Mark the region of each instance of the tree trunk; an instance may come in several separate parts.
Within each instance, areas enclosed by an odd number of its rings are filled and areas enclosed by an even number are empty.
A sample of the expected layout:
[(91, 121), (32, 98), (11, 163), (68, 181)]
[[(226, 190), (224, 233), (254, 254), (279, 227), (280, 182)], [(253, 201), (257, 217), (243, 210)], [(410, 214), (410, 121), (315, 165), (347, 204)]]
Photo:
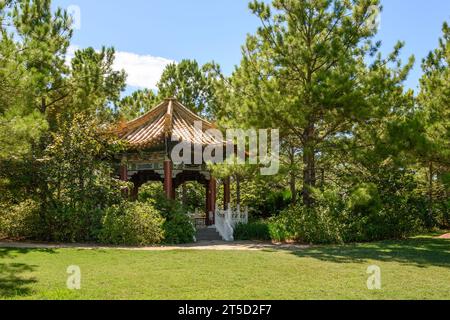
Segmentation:
[(295, 152), (294, 148), (291, 148), (290, 157), (290, 163), (291, 167), (290, 176), (290, 189), (292, 197), (292, 204), (296, 204), (297, 200), (296, 180), (295, 169)]
[(311, 188), (316, 187), (316, 167), (315, 169), (316, 161), (315, 157), (314, 136), (314, 124), (310, 124), (308, 128), (305, 132), (304, 138), (303, 159), (304, 168), (303, 183), (303, 198), (304, 204), (308, 207), (312, 207), (314, 203), (314, 200), (311, 195)]
[(47, 107), (46, 102), (46, 101), (45, 97), (42, 97), (41, 100), (40, 112), (43, 114), (47, 113), (46, 112)]
[(321, 171), (321, 190), (324, 191), (325, 187), (325, 169), (322, 168)]
[(296, 181), (296, 177), (294, 172), (291, 172), (290, 181), (290, 189), (292, 197), (292, 204), (296, 204), (297, 202), (297, 198)]
[(433, 221), (433, 177), (434, 173), (433, 162), (430, 162), (429, 167), (429, 207), (428, 211), (429, 227), (432, 227)]

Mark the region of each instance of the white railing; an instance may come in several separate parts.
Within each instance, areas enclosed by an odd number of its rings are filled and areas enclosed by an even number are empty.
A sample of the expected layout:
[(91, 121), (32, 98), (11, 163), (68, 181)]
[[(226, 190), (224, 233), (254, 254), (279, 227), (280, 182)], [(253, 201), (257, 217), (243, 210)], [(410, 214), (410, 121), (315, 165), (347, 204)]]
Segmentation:
[(243, 212), (239, 205), (235, 211), (230, 208), (227, 210), (221, 210), (218, 208), (216, 208), (215, 217), (215, 226), (217, 230), (221, 236), (225, 241), (234, 241), (234, 230), (236, 226), (240, 223), (247, 224), (248, 222), (248, 206)]

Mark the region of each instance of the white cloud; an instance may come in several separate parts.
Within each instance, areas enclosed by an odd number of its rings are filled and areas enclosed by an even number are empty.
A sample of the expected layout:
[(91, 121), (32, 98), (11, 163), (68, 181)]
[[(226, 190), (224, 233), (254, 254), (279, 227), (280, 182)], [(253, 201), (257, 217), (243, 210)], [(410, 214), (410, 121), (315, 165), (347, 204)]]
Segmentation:
[[(152, 89), (156, 89), (156, 85), (160, 78), (165, 67), (169, 64), (174, 62), (173, 60), (149, 55), (139, 55), (134, 53), (117, 51), (115, 61), (113, 67), (116, 70), (125, 70), (128, 76), (127, 79), (127, 85), (135, 87)], [(80, 48), (77, 46), (70, 46), (67, 55), (68, 62), (73, 58), (75, 51)]]
[(174, 61), (165, 58), (148, 55), (142, 55), (126, 52), (117, 52), (114, 67), (116, 70), (120, 70), (124, 69), (128, 74), (127, 81), (127, 85), (143, 88), (156, 89), (156, 85), (160, 78), (166, 66)]

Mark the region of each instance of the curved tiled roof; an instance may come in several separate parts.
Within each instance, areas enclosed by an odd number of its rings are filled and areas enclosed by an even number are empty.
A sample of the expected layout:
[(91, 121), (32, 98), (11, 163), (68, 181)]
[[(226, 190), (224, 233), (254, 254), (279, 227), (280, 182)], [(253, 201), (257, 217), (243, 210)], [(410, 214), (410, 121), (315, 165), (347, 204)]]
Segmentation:
[[(198, 116), (188, 109), (175, 99), (167, 99), (144, 115), (123, 125), (119, 130), (119, 137), (130, 144), (132, 148), (141, 149), (154, 146), (159, 144), (163, 144), (166, 138), (172, 141), (181, 142), (187, 142), (204, 145), (226, 144), (225, 140), (214, 136), (205, 132), (211, 129), (215, 129), (214, 125)], [(201, 124), (202, 131), (197, 130)]]

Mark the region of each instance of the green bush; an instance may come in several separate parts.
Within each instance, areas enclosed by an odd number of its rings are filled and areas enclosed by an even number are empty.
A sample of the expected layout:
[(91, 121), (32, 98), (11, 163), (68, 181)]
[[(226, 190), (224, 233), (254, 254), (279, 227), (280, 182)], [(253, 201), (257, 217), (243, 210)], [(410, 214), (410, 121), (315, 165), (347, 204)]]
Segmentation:
[(292, 201), (292, 193), (288, 190), (283, 191), (269, 191), (261, 193), (261, 199), (253, 205), (251, 206), (255, 208), (255, 217), (263, 218), (267, 218), (278, 215), (280, 211), (282, 211), (289, 207)]
[(177, 201), (167, 199), (162, 190), (158, 184), (149, 184), (140, 194), (139, 201), (147, 201), (153, 205), (160, 213), (165, 220), (163, 227), (164, 231), (164, 243), (169, 244), (177, 244), (192, 243), (196, 234), (196, 230), (191, 220), (187, 215), (181, 204)]
[(299, 220), (294, 212), (288, 209), (280, 213), (279, 216), (270, 218), (268, 223), (270, 238), (275, 241), (280, 242), (291, 240), (293, 241), (298, 240), (299, 224)]
[(269, 223), (269, 230), (272, 240), (281, 242), (284, 241), (298, 241), (304, 243), (326, 244), (327, 243), (342, 243), (341, 228), (338, 221), (330, 213), (330, 211), (323, 207), (317, 207), (314, 209), (308, 209), (301, 205), (297, 205), (289, 208), (284, 211), (277, 217), (271, 219)]
[(269, 227), (267, 223), (263, 221), (254, 222), (247, 224), (238, 224), (234, 231), (234, 240), (259, 240), (264, 241), (271, 240), (269, 229)]
[(315, 203), (313, 208), (307, 208), (300, 204), (283, 211), (279, 216), (270, 220), (269, 227), (271, 238), (277, 241), (295, 240), (305, 243), (323, 244), (332, 243), (376, 241), (386, 239), (399, 239), (418, 232), (424, 231), (420, 216), (424, 210), (423, 204), (411, 193), (397, 193), (380, 191), (378, 186), (372, 183), (363, 183), (356, 186), (347, 193), (343, 193), (337, 189), (327, 189), (323, 191), (314, 190)]
[(27, 200), (15, 205), (7, 204), (0, 204), (0, 238), (20, 239), (23, 238), (34, 238), (36, 234), (39, 218), (39, 204), (32, 200)]
[(161, 213), (166, 221), (164, 224), (165, 239), (165, 243), (171, 244), (175, 244), (192, 243), (196, 234), (196, 230), (191, 220), (184, 211), (182, 206), (178, 201), (169, 200), (165, 197), (159, 198), (155, 205)]
[(100, 241), (105, 244), (122, 245), (151, 245), (160, 243), (164, 237), (163, 225), (165, 221), (160, 214), (151, 204), (137, 203), (125, 203), (123, 204), (114, 206), (108, 209), (103, 220), (103, 227), (100, 233)]
[[(186, 212), (195, 212), (199, 208), (199, 204), (203, 204), (206, 197), (206, 191), (204, 185), (197, 182), (188, 182), (180, 186), (177, 190), (177, 198), (182, 200), (183, 206)], [(219, 192), (223, 191), (218, 188)]]
[(86, 242), (97, 241), (103, 217), (106, 209), (123, 201), (122, 188), (129, 185), (113, 178), (113, 169), (111, 164), (112, 156), (121, 150), (121, 144), (112, 132), (99, 130), (102, 126), (96, 118), (78, 113), (73, 119), (59, 123), (58, 130), (49, 135), (47, 147), (39, 152), (39, 157), (43, 160), (34, 166), (35, 170), (28, 183), (33, 180), (33, 184), (26, 187), (35, 199), (40, 199), (39, 221), (34, 227), (36, 231), (36, 239), (40, 240), (64, 242)]
[[(390, 239), (400, 239), (419, 232), (424, 231), (425, 218), (421, 217), (426, 210), (426, 204), (415, 197), (414, 193), (400, 189), (382, 189), (373, 184), (361, 184), (352, 191), (340, 218), (345, 227), (345, 231), (343, 237), (345, 242), (363, 242)], [(384, 188), (388, 186), (380, 186)], [(395, 187), (395, 181), (393, 183)]]
[(434, 210), (436, 217), (436, 218), (438, 225), (441, 229), (450, 229), (450, 199), (445, 200), (447, 201), (443, 201), (439, 203), (434, 206)]
[(55, 206), (46, 208), (44, 214), (36, 227), (37, 229), (37, 237), (41, 240), (61, 242), (86, 242), (97, 241), (98, 233), (101, 228), (101, 223), (104, 212), (102, 209), (89, 206), (81, 206), (77, 208), (65, 203), (59, 203)]
[(148, 202), (152, 202), (155, 206), (157, 209), (159, 203), (164, 203), (166, 199), (166, 196), (164, 191), (163, 184), (159, 182), (150, 182), (145, 184), (139, 188), (139, 193), (138, 198), (139, 202), (145, 203)]
[(195, 227), (190, 219), (186, 214), (177, 212), (170, 215), (169, 219), (166, 220), (163, 226), (165, 238), (163, 243), (172, 244), (178, 244), (191, 243), (194, 241), (194, 237), (196, 233)]
[(343, 227), (339, 220), (337, 219), (327, 207), (318, 207), (312, 210), (304, 209), (300, 211), (300, 221), (299, 240), (304, 243), (323, 244), (342, 243), (342, 232)]

